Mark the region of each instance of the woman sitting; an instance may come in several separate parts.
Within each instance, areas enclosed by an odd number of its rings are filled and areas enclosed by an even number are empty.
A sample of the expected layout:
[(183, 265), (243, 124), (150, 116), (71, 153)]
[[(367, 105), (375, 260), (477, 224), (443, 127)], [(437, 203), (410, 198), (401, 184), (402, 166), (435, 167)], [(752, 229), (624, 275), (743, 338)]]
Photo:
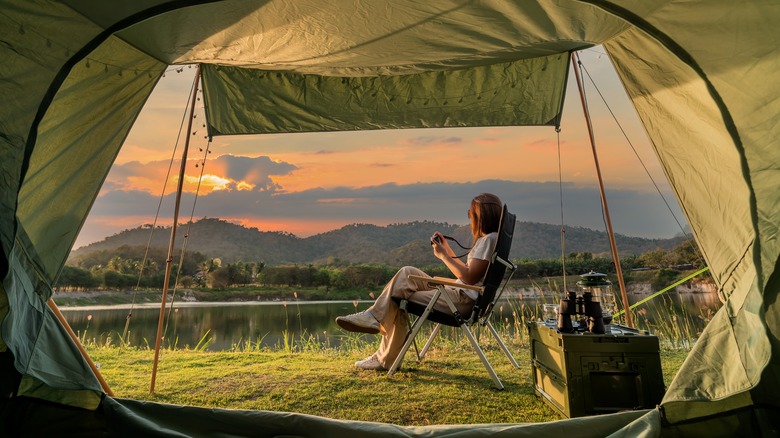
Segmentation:
[[(382, 337), (378, 350), (371, 356), (355, 363), (357, 367), (370, 370), (384, 370), (390, 367), (402, 349), (408, 329), (408, 321), (392, 298), (397, 297), (424, 305), (429, 303), (436, 291), (426, 281), (409, 279), (412, 274), (431, 278), (427, 274), (416, 268), (407, 266), (399, 270), (385, 287), (382, 293), (370, 308), (361, 312), (336, 318), (337, 325), (348, 331), (374, 334), (382, 332)], [(502, 203), (496, 195), (484, 193), (472, 199), (468, 213), (474, 244), (469, 252), (466, 263), (458, 259), (442, 234), (437, 231), (431, 238), (434, 255), (445, 264), (460, 283), (472, 285), (482, 281), (487, 271), (497, 238), (502, 209)], [(444, 290), (462, 315), (469, 315), (478, 296), (476, 291), (446, 286)], [(434, 305), (434, 309), (443, 312), (452, 313), (442, 294)]]

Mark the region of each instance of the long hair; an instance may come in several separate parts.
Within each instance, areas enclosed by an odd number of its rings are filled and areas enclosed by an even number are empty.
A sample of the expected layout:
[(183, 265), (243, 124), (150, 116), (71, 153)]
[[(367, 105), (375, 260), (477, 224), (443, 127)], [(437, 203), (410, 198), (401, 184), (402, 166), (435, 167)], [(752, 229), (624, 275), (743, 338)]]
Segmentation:
[(474, 241), (480, 237), (487, 234), (498, 231), (503, 205), (499, 197), (493, 194), (487, 193), (482, 193), (472, 199), (470, 208), (471, 222), (471, 229)]

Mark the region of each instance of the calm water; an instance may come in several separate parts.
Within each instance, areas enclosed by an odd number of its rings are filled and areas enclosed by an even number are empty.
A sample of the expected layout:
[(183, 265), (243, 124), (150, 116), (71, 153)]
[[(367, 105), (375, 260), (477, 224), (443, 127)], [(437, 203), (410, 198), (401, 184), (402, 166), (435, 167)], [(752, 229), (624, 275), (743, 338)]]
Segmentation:
[[(204, 335), (211, 339), (207, 349), (213, 351), (225, 350), (250, 342), (272, 347), (284, 346), (284, 337), (300, 340), (302, 332), (306, 340), (313, 336), (319, 342), (334, 346), (339, 345), (345, 334), (335, 323), (335, 317), (368, 308), (372, 302), (351, 302), (287, 302), (285, 307), (281, 302), (267, 303), (177, 303), (170, 315), (164, 345), (175, 345), (180, 348), (195, 347)], [(697, 293), (686, 293), (657, 298), (642, 306), (644, 310), (635, 323), (638, 327), (652, 330), (656, 320), (668, 324), (670, 315), (681, 315), (692, 324), (694, 333), (706, 325), (707, 318), (721, 306), (715, 294)], [(110, 337), (113, 344), (117, 344), (125, 326), (130, 306), (100, 306), (100, 307), (61, 308), (70, 325), (78, 335), (103, 343)], [(154, 347), (159, 314), (159, 305), (136, 305), (132, 312), (128, 335), (131, 345)], [(495, 312), (494, 325), (504, 326), (512, 333), (517, 326), (514, 321), (521, 313), (532, 319), (542, 314), (540, 299), (515, 299), (501, 302)], [(630, 295), (631, 303), (644, 299), (644, 295)], [(370, 340), (374, 336), (364, 335)]]
[[(207, 349), (213, 351), (230, 349), (235, 345), (250, 342), (268, 346), (284, 346), (284, 336), (298, 340), (302, 334), (316, 337), (323, 343), (339, 344), (344, 334), (334, 321), (337, 316), (355, 312), (356, 306), (350, 302), (288, 302), (286, 306), (280, 302), (262, 303), (177, 303), (172, 311), (166, 307), (167, 329), (165, 336), (165, 346), (174, 344), (181, 349), (186, 346), (195, 347), (206, 334), (211, 340)], [(110, 336), (114, 344), (122, 337), (130, 306), (100, 306), (96, 307), (61, 308), (63, 314), (74, 331), (81, 337), (86, 332), (86, 338), (103, 342)], [(133, 309), (128, 332), (131, 345), (154, 346), (160, 310), (159, 304), (138, 306)], [(356, 310), (364, 310), (370, 306), (371, 302), (359, 302)]]

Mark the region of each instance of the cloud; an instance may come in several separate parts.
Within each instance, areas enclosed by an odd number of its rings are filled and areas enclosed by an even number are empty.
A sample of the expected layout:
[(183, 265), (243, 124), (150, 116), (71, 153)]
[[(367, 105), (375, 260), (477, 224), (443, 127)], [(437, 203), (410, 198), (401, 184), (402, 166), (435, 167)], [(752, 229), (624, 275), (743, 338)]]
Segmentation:
[(223, 155), (212, 161), (212, 165), (217, 168), (223, 170), (224, 176), (229, 179), (237, 183), (242, 182), (253, 186), (260, 190), (269, 190), (276, 187), (271, 178), (272, 175), (286, 175), (299, 168), (292, 164), (273, 160), (266, 156), (252, 158), (243, 156)]
[[(266, 156), (250, 157), (225, 154), (215, 158), (206, 159), (205, 164), (201, 160), (193, 159), (188, 160), (184, 191), (194, 192), (200, 183), (200, 192), (244, 190), (255, 191), (276, 191), (281, 188), (274, 182), (272, 177), (287, 175), (298, 169), (294, 164), (273, 160)], [(178, 164), (171, 165), (170, 161), (153, 161), (146, 163), (132, 161), (127, 163), (114, 165), (103, 187), (103, 193), (119, 190), (133, 191), (138, 190), (156, 194), (162, 190), (161, 183), (169, 175), (168, 192), (175, 189), (174, 183), (178, 176)]]
[[(561, 224), (561, 188), (558, 182), (517, 182), (502, 180), (483, 180), (478, 182), (458, 183), (422, 183), (401, 185), (393, 183), (357, 188), (350, 187), (318, 188), (289, 193), (269, 190), (215, 191), (199, 196), (195, 208), (195, 217), (218, 217), (237, 221), (266, 230), (270, 229), (290, 231), (302, 236), (323, 232), (352, 223), (374, 223), (380, 225), (418, 220), (429, 220), (460, 224), (467, 224), (466, 210), (471, 197), (483, 192), (497, 193), (517, 216), (517, 220)], [(653, 237), (671, 237), (680, 231), (658, 194), (631, 190), (609, 190), (607, 196), (615, 232), (632, 236)], [(100, 224), (103, 230), (111, 217), (119, 219), (147, 215), (138, 224), (152, 222), (158, 198), (144, 190), (114, 190), (98, 198), (84, 228), (87, 237), (91, 223)], [(605, 228), (597, 188), (593, 186), (579, 186), (573, 183), (563, 183), (564, 222), (568, 226), (580, 226), (601, 230)], [(194, 195), (186, 192), (182, 198), (181, 217), (191, 212)], [(173, 194), (164, 197), (163, 215), (172, 216)], [(679, 208), (674, 208), (677, 219), (683, 218)], [(115, 232), (128, 227), (124, 223)], [(88, 243), (80, 239), (76, 246)]]
[(408, 144), (420, 146), (439, 145), (447, 145), (458, 144), (463, 141), (463, 137), (448, 136), (420, 136), (407, 139), (406, 141)]
[(526, 143), (527, 146), (532, 147), (542, 147), (547, 148), (552, 144), (552, 140), (546, 139), (538, 139), (533, 141)]

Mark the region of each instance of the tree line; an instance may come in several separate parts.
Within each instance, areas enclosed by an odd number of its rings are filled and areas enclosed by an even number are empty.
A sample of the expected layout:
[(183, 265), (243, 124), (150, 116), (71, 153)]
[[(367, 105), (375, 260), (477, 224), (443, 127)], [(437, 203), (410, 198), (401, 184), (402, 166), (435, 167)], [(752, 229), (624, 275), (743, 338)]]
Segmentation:
[[(267, 266), (264, 262), (242, 262), (224, 263), (218, 258), (208, 258), (195, 252), (187, 263), (172, 263), (170, 287), (190, 288), (195, 287), (223, 290), (231, 287), (251, 285), (300, 287), (322, 287), (327, 290), (378, 289), (388, 282), (397, 271), (397, 267), (374, 264), (341, 264), (337, 259), (326, 265), (316, 266), (312, 264), (302, 265)], [(56, 283), (56, 289), (62, 291), (101, 290), (158, 289), (163, 287), (166, 265), (153, 257), (137, 258), (115, 255), (105, 263), (99, 263), (87, 268), (65, 265)], [(514, 277), (534, 279), (562, 275), (564, 263), (567, 275), (575, 275), (594, 271), (607, 274), (616, 272), (611, 258), (594, 255), (588, 251), (568, 254), (565, 259), (525, 259), (513, 260), (517, 267)], [(621, 267), (624, 272), (645, 269), (664, 269), (663, 275), (669, 277), (673, 272), (703, 267), (704, 263), (698, 249), (692, 241), (687, 241), (670, 251), (659, 249), (636, 256), (621, 257)], [(445, 266), (440, 264), (421, 268), (431, 275), (447, 276), (451, 275)]]

